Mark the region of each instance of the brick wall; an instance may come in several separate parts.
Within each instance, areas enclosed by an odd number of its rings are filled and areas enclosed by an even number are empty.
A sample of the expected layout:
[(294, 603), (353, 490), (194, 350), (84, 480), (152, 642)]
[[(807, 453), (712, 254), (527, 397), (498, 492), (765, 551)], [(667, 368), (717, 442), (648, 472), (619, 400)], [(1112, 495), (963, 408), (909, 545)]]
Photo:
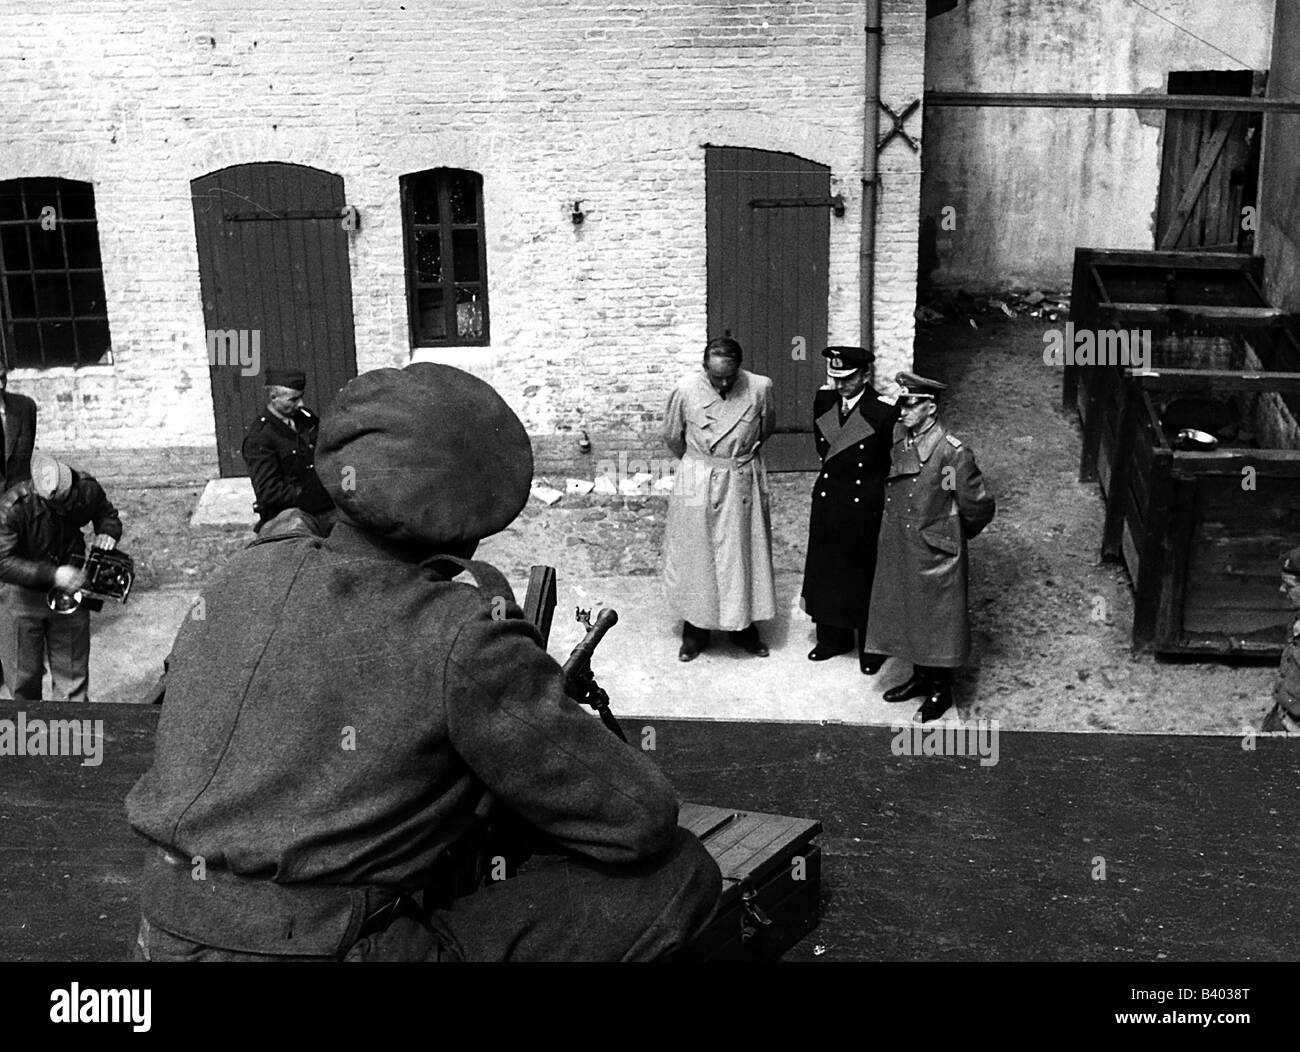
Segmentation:
[[(53, 448), (212, 447), (215, 442), (190, 188), (192, 178), (238, 163), (283, 160), (339, 173), (363, 220), (350, 252), (358, 369), (403, 365), (410, 360), (398, 178), (434, 166), (473, 168), (484, 176), (492, 346), (420, 353), (476, 372), (499, 388), (538, 441), (540, 459), (562, 468), (579, 429), (587, 429), (596, 455), (649, 445), (673, 380), (697, 363), (706, 328), (704, 143), (786, 151), (829, 165), (848, 212), (831, 223), (829, 331), (831, 342), (857, 342), (865, 6), (859, 2), (509, 2), (396, 3), (287, 0), (263, 11), (232, 3), (145, 0), (44, 1), (0, 10), (0, 60), (7, 104), (0, 108), (0, 179), (42, 175), (88, 180), (95, 188), (114, 364), (11, 376), (12, 387), (39, 400), (41, 444)], [(876, 324), (883, 371), (910, 363), (920, 159), (896, 141), (883, 156)], [(884, 97), (903, 103), (923, 90), (924, 0), (886, 0)], [(567, 218), (574, 199), (584, 199), (588, 220), (577, 228)]]

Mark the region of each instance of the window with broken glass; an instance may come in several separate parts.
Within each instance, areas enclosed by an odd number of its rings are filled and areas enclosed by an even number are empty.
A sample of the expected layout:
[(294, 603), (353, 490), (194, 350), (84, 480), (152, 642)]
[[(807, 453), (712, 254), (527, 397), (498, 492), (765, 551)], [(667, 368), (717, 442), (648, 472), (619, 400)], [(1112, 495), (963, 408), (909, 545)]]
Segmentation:
[(408, 306), (412, 347), (486, 345), (489, 341), (486, 262), (481, 175), (462, 169), (438, 168), (403, 176), (400, 181), (404, 223)]
[(0, 181), (0, 351), (8, 368), (41, 368), (111, 364), (111, 349), (93, 189), (90, 183), (56, 178), (22, 178)]

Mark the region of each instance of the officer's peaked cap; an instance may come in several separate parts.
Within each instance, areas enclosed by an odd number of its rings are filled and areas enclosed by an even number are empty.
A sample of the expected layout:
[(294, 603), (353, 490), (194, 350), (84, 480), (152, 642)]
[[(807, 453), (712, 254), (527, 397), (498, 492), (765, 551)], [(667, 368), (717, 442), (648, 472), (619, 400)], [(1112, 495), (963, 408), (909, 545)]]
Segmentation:
[(827, 360), (827, 372), (830, 377), (837, 378), (847, 376), (858, 370), (870, 366), (874, 359), (874, 355), (870, 350), (859, 347), (841, 346), (828, 346), (821, 353)]
[(517, 416), (490, 384), (462, 370), (441, 364), (413, 363), (402, 369), (381, 369), (362, 374), (343, 387), (321, 419), (315, 459), (316, 472), (337, 506), (359, 527), (390, 540), (440, 545), (479, 540), (502, 530), (514, 520), (528, 499), (533, 471), (532, 443)]

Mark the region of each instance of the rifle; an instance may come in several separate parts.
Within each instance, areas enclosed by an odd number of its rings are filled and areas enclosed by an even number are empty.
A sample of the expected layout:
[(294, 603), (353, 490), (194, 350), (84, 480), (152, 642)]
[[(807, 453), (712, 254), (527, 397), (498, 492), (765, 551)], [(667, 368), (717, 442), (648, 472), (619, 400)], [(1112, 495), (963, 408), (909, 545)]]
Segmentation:
[[(594, 709), (608, 729), (623, 741), (628, 741), (610, 708), (608, 694), (598, 685), (591, 667), (591, 658), (604, 636), (618, 621), (617, 611), (609, 608), (602, 609), (593, 624), (590, 610), (576, 609), (576, 620), (587, 627), (586, 635), (575, 647), (562, 667), (566, 693), (571, 699)], [(537, 629), (544, 645), (548, 642), (556, 601), (556, 573), (552, 566), (533, 566), (531, 572), (524, 607), (525, 616)]]

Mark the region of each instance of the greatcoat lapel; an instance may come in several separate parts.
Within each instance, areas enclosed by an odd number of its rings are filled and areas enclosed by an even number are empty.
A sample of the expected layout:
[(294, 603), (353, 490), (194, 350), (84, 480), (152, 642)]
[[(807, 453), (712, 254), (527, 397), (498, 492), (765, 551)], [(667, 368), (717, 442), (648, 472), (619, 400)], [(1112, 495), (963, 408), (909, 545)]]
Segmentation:
[(828, 460), (857, 443), (864, 441), (876, 433), (875, 427), (862, 415), (861, 411), (866, 394), (856, 405), (842, 426), (839, 420), (839, 401), (837, 400), (827, 412), (817, 419), (816, 424), (830, 444), (825, 459)]
[(701, 390), (700, 408), (706, 421), (702, 428), (710, 452), (741, 422), (747, 410), (751, 408), (750, 387), (747, 374), (743, 371), (726, 399), (722, 398), (709, 381), (707, 375), (701, 373), (698, 380)]

